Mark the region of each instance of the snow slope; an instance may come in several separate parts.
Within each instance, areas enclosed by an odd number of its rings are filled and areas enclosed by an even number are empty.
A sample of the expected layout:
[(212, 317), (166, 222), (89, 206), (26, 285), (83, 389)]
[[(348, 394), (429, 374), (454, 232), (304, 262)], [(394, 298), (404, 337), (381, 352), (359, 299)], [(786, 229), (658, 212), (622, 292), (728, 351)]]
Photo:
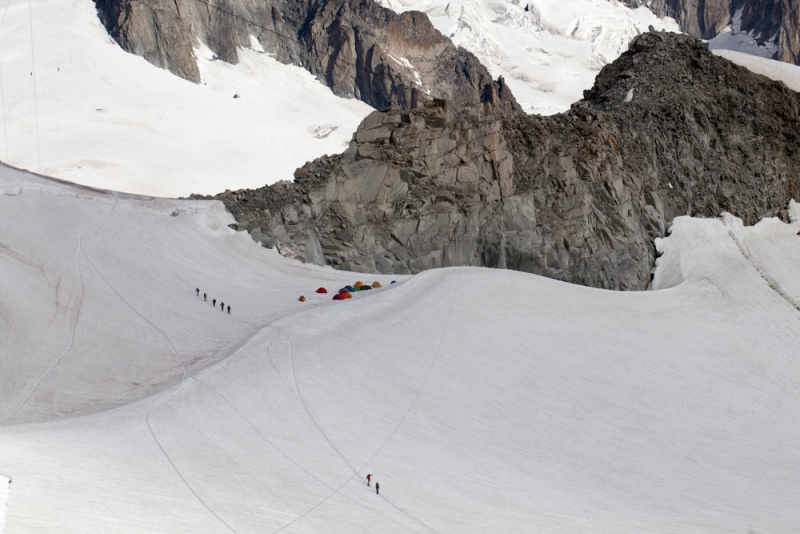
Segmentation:
[[(640, 532), (794, 532), (799, 521), (800, 360), (800, 312), (786, 296), (797, 297), (798, 224), (769, 220), (747, 229), (734, 220), (676, 219), (671, 236), (661, 241), (654, 292), (618, 293), (576, 286), (517, 272), (470, 268), (432, 270), (384, 287), (340, 303), (312, 291), (322, 284), (331, 290), (364, 276), (294, 263), (226, 227), (231, 220), (218, 203), (137, 197), (62, 184), (4, 167), (0, 169), (0, 366), (0, 473), (13, 477), (6, 518), (6, 532)], [(233, 306), (230, 317), (193, 294), (195, 286)], [(382, 485), (380, 496), (364, 483), (368, 472)]]
[(525, 112), (547, 115), (564, 111), (583, 97), (583, 90), (590, 89), (599, 70), (627, 50), (629, 41), (638, 34), (647, 30), (649, 25), (669, 31), (679, 31), (674, 19), (659, 19), (645, 7), (633, 10), (619, 3), (600, 0), (381, 0), (381, 4), (396, 11), (417, 10), (427, 13), (435, 27), (455, 43), (474, 53), (495, 77), (503, 76)]
[(187, 196), (191, 193), (214, 194), (229, 189), (252, 188), (292, 177), (293, 171), (311, 158), (342, 152), (358, 124), (373, 109), (359, 101), (339, 98), (302, 68), (283, 65), (256, 50), (240, 50), (240, 63), (235, 66), (211, 60), (212, 54), (198, 42), (197, 57), (205, 85), (192, 84), (123, 51), (109, 36), (100, 22), (92, 0), (10, 0), (0, 3), (0, 120), (0, 162), (96, 187), (163, 196)]
[(0, 533), (5, 533), (5, 518), (7, 506), (8, 496), (10, 488), (10, 479), (0, 474)]

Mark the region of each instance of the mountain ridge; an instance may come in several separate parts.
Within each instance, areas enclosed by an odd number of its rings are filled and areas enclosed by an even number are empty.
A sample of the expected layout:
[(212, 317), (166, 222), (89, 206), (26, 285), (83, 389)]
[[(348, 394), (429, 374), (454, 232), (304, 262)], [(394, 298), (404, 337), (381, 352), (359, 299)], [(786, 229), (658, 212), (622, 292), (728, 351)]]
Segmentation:
[(434, 98), (446, 98), (461, 105), (470, 105), (489, 99), (508, 111), (520, 110), (519, 106), (501, 77), (496, 81), (472, 53), (457, 47), (434, 28), (425, 14), (417, 12), (398, 14), (370, 0), (305, 0), (294, 3), (275, 1), (263, 5), (250, 0), (223, 0), (219, 2), (195, 0), (95, 0), (99, 16), (111, 36), (126, 51), (142, 56), (153, 64), (195, 83), (202, 82), (194, 51), (196, 42), (204, 42), (220, 60), (234, 64), (238, 62), (237, 47), (252, 47), (252, 39), (282, 62), (303, 66), (340, 96), (357, 98), (378, 109), (392, 104), (410, 109)]
[(706, 44), (690, 36), (650, 31), (633, 40), (628, 51), (602, 70), (594, 87), (569, 112), (548, 117), (507, 114), (488, 103), (461, 111), (444, 101), (430, 102), (421, 110), (384, 109), (365, 118), (344, 154), (320, 158), (295, 171), (295, 182), (217, 195), (254, 239), (304, 261), (358, 271), (411, 273), (434, 267), (464, 265), (511, 268), (579, 284), (611, 289), (645, 289), (649, 285), (656, 254), (654, 239), (665, 236), (670, 222), (678, 215), (716, 217), (726, 210), (750, 223), (771, 215), (786, 219), (786, 206), (800, 189), (800, 153), (795, 149), (800, 125), (800, 96), (782, 84), (752, 73), (710, 53)]

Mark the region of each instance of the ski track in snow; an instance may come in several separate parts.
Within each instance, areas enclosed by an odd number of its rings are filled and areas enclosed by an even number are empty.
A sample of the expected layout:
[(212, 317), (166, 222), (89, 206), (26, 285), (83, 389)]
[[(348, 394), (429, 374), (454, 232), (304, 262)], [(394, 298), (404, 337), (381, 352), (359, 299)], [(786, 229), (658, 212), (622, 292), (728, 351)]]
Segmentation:
[(196, 492), (184, 477), (162, 445), (152, 428), (149, 418), (153, 411), (160, 408), (174, 396), (181, 392), (189, 383), (182, 386), (177, 390), (161, 404), (149, 410), (145, 415), (145, 422), (149, 432), (160, 451), (166, 459), (175, 475), (181, 480), (183, 484), (189, 491), (208, 511), (220, 523), (225, 526), (228, 531), (236, 533), (236, 531), (232, 528), (223, 520), (216, 513)]
[[(159, 334), (168, 344), (173, 354), (177, 360), (182, 372), (182, 381), (187, 377), (187, 370), (181, 357), (179, 352), (171, 340), (164, 331), (149, 320), (130, 303), (110, 284), (106, 278), (95, 265), (91, 258), (87, 255), (81, 244), (81, 252), (84, 256), (94, 271), (103, 282), (105, 286), (117, 296), (124, 305), (132, 311), (144, 322)], [(117, 195), (114, 193), (115, 203), (110, 213), (116, 208), (116, 203)], [(98, 224), (92, 230), (96, 229)], [(92, 231), (86, 237), (88, 238)]]
[(38, 380), (11, 413), (8, 414), (0, 423), (1, 426), (10, 418), (16, 414), (27, 402), (44, 380), (50, 373), (72, 349), (75, 341), (78, 322), (80, 318), (86, 291), (86, 284), (80, 264), (82, 255), (88, 260), (83, 248), (83, 241), (85, 238), (84, 233), (89, 232), (95, 228), (103, 221), (108, 218), (117, 205), (117, 196), (113, 194), (114, 202), (109, 210), (93, 221), (84, 226), (79, 233), (78, 238), (78, 245), (76, 251), (76, 265), (79, 277), (80, 287), (80, 294), (72, 326), (70, 340), (68, 346)]
[[(331, 448), (353, 473), (345, 482), (317, 504), (273, 533), (276, 534), (300, 520), (323, 504), (336, 494), (356, 477), (361, 475), (361, 473), (380, 452), (391, 439), (402, 424), (411, 410), (424, 386), (430, 373), (430, 369), (413, 402), (395, 429), (378, 450), (360, 469), (356, 469), (343, 455), (340, 449), (330, 439), (319, 425), (316, 419), (310, 411), (303, 397), (298, 384), (295, 371), (293, 343), (290, 336), (284, 331), (278, 327), (273, 327), (288, 340), (292, 373), (296, 394), (311, 422), (318, 432)], [(428, 531), (437, 532), (423, 522), (396, 505), (390, 502), (383, 496), (384, 500), (399, 511), (421, 525)], [(431, 370), (438, 354), (438, 348), (431, 366)], [(449, 314), (447, 322), (449, 325)], [(450, 311), (452, 314), (452, 305)]]

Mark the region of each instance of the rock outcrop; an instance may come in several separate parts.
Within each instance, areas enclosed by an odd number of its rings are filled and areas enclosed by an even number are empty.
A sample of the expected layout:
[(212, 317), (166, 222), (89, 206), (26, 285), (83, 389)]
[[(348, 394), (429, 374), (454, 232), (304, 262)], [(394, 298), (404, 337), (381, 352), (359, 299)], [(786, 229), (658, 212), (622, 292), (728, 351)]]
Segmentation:
[(248, 230), (254, 239), (288, 256), (349, 270), (407, 273), (440, 266), (467, 265), (516, 269), (601, 288), (643, 289), (649, 284), (656, 252), (652, 240), (665, 234), (672, 219), (679, 215), (715, 217), (726, 210), (752, 223), (767, 215), (786, 218), (785, 205), (800, 189), (800, 94), (710, 53), (705, 44), (689, 36), (652, 32), (636, 37), (625, 54), (602, 70), (593, 88), (569, 112), (549, 117), (507, 114), (489, 102), (462, 110), (438, 100), (413, 111), (388, 108), (365, 118), (344, 154), (321, 158), (296, 170), (295, 181), (217, 195), (237, 218), (239, 230)]
[(741, 10), (741, 30), (752, 34), (761, 46), (768, 41), (778, 46), (773, 59), (800, 65), (800, 3), (796, 0), (656, 0), (649, 1), (639, 0), (622, 0), (629, 7), (647, 6), (659, 17), (672, 17), (678, 22), (682, 31), (704, 39), (711, 39), (721, 32), (730, 22), (737, 11)]
[(396, 13), (370, 0), (300, 0), (295, 2), (240, 0), (95, 0), (100, 18), (111, 35), (126, 51), (143, 56), (152, 63), (196, 83), (201, 80), (193, 48), (199, 40), (206, 43), (219, 59), (231, 63), (238, 63), (237, 47), (251, 47), (251, 36), (257, 39), (263, 48), (281, 61), (302, 66), (317, 76), (338, 95), (357, 98), (379, 109), (393, 104), (409, 110), (437, 97), (464, 106), (490, 101), (508, 112), (520, 109), (502, 78), (495, 81), (473, 54), (455, 45), (433, 27), (425, 14), (417, 12)]

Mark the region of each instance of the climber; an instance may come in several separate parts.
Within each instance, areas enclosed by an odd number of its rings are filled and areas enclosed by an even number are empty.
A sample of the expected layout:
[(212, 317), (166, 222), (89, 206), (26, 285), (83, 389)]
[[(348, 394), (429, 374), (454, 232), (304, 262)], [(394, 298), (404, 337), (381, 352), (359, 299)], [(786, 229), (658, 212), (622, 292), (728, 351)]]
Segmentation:
[(212, 299), (212, 306), (215, 307), (216, 305), (216, 299)]
[(378, 482), (376, 482), (376, 487), (375, 485), (376, 490), (376, 494), (379, 494), (379, 490), (380, 486)]
[(199, 296), (199, 288), (196, 288), (196, 295)]
[(372, 475), (371, 474), (367, 474), (366, 478), (368, 483), (368, 486), (370, 486), (370, 483)]
[(227, 314), (230, 314), (231, 308), (229, 304), (227, 307)]
[(204, 302), (207, 302), (207, 293), (204, 293)]
[(221, 311), (224, 311), (224, 302), (221, 302)]

